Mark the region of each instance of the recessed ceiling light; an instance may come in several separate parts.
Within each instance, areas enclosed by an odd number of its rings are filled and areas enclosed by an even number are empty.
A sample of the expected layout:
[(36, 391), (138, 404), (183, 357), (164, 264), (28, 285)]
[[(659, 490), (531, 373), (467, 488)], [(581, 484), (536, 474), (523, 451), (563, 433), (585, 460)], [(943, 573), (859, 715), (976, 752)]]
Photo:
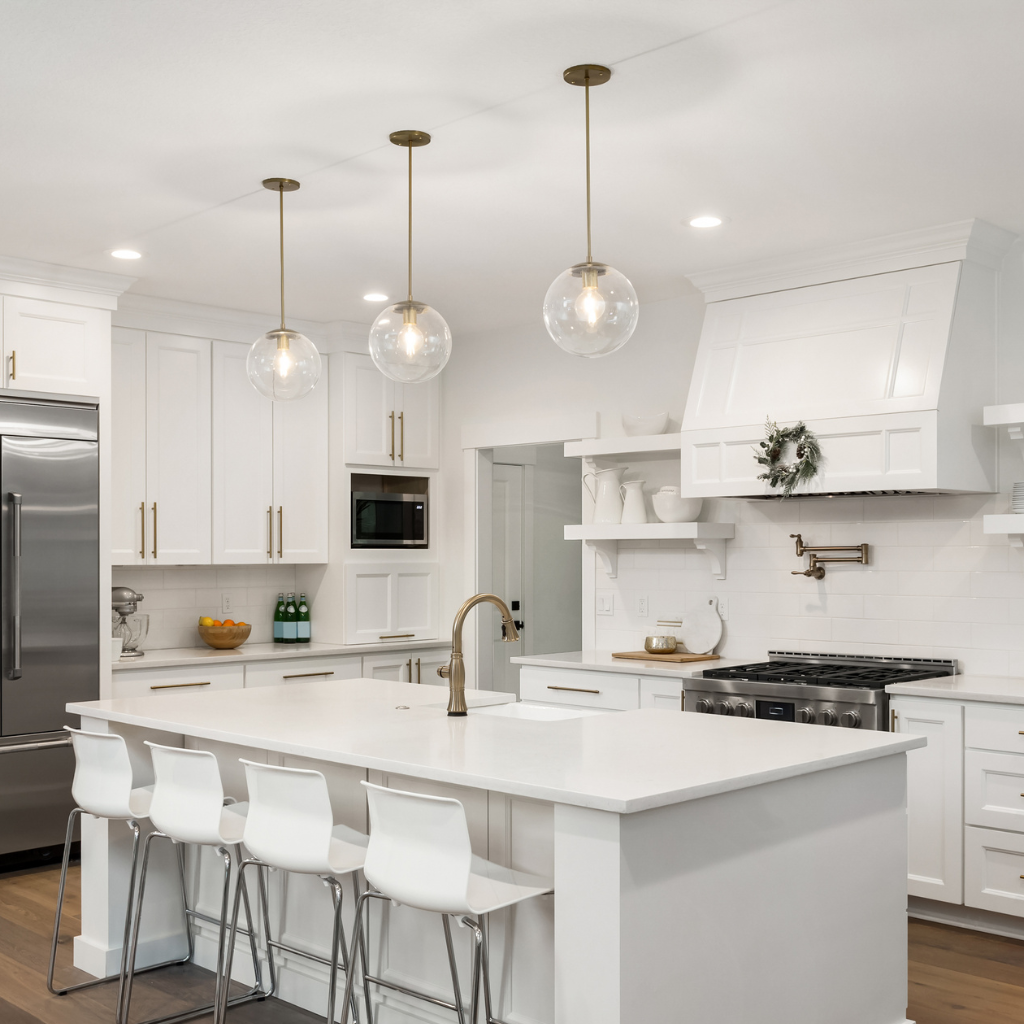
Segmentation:
[(692, 218), (689, 222), (690, 226), (696, 228), (712, 228), (720, 226), (723, 223), (722, 218), (712, 215), (702, 215)]
[(132, 260), (141, 258), (142, 254), (137, 251), (129, 249), (115, 249), (110, 251), (110, 255), (119, 259)]
[(385, 302), (388, 300), (388, 296), (382, 293), (372, 292), (364, 295), (363, 297), (365, 301), (374, 302)]

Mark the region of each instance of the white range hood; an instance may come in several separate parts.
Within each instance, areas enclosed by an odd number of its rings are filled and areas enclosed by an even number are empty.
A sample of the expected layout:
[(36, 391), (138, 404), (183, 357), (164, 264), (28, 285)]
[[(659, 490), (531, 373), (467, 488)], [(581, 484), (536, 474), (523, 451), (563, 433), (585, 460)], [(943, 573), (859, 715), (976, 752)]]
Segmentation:
[(1000, 263), (1015, 236), (983, 222), (969, 221), (792, 259), (772, 261), (690, 276), (708, 303), (681, 431), (682, 492), (705, 496), (767, 497), (775, 493), (761, 481), (753, 450), (763, 438), (766, 418), (788, 426), (802, 419), (819, 436), (825, 458), (823, 472), (793, 495), (871, 492), (986, 492), (995, 490), (995, 432), (982, 426), (982, 408), (995, 402), (997, 281)]

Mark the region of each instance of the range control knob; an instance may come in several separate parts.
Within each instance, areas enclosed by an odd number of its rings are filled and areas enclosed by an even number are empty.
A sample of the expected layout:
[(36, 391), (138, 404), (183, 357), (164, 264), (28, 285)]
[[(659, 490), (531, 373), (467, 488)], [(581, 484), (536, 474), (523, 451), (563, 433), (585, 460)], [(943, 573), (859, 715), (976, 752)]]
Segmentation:
[(742, 717), (753, 717), (753, 708), (751, 704), (747, 702), (740, 702), (735, 709), (735, 715)]
[(834, 726), (837, 722), (837, 717), (836, 712), (832, 709), (823, 709), (820, 714), (820, 718), (821, 724), (828, 726)]
[(732, 714), (733, 708), (728, 702), (722, 701), (718, 701), (716, 707), (717, 713), (723, 715), (728, 715)]
[(802, 707), (797, 710), (796, 715), (798, 721), (802, 723), (814, 723), (816, 719), (816, 715), (813, 709), (806, 707)]
[(696, 702), (696, 712), (706, 714), (713, 713), (714, 709), (712, 701), (707, 699), (701, 699)]
[(861, 724), (861, 719), (859, 713), (854, 710), (849, 712), (844, 712), (840, 717), (840, 726), (848, 728), (859, 728)]

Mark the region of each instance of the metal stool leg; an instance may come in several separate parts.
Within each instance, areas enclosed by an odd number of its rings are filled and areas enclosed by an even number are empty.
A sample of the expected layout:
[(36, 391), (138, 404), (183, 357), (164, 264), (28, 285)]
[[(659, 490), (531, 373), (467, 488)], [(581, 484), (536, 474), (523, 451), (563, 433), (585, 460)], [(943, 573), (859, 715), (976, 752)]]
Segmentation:
[(466, 1019), (454, 950), (452, 939), (450, 922), (447, 914), (442, 914), (442, 919), (449, 962), (455, 996), (455, 1003), (460, 1024), (466, 1024)]
[[(364, 930), (362, 916), (365, 904), (369, 897), (373, 895), (372, 890), (368, 889), (357, 898), (352, 944), (348, 960), (350, 964), (354, 965), (357, 952), (364, 944)], [(348, 1020), (350, 1003), (353, 997), (354, 977), (355, 973), (354, 969), (347, 972), (345, 989), (342, 1001), (340, 1024), (348, 1024)], [(366, 969), (366, 959), (364, 950), (361, 960), (363, 966), (365, 987)], [(367, 995), (367, 1010), (369, 1013), (369, 999)]]

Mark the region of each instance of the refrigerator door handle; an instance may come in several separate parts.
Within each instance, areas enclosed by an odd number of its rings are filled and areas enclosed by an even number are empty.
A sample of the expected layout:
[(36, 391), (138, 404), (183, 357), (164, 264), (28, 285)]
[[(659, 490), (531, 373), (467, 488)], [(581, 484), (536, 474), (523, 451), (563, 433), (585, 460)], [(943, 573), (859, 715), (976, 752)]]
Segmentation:
[(22, 649), (21, 626), (21, 527), (22, 497), (20, 493), (10, 492), (8, 496), (12, 512), (12, 551), (11, 568), (12, 574), (11, 587), (12, 637), (12, 664), (7, 677), (13, 680), (22, 677), (21, 661)]

